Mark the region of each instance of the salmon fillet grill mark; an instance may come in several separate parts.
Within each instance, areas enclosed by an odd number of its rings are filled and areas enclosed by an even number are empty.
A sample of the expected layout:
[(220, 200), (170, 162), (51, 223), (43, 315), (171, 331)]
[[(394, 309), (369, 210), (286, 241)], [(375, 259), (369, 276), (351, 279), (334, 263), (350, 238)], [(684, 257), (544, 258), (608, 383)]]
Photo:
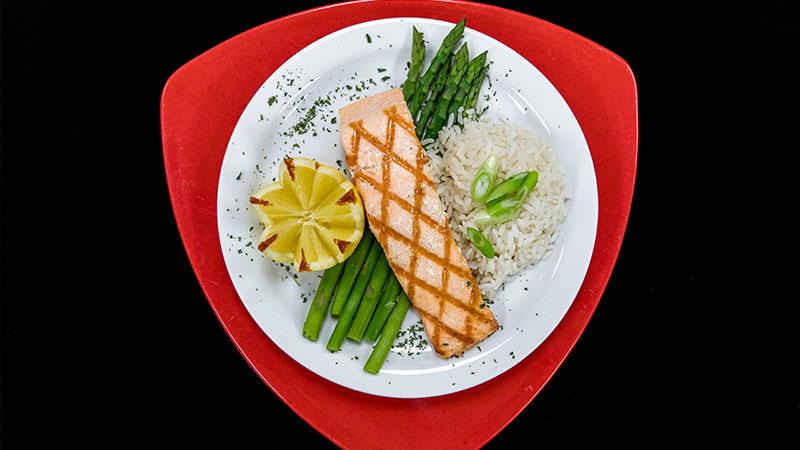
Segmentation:
[(340, 132), (353, 180), (363, 199), (370, 227), (383, 249), (404, 290), (420, 316), (434, 350), (443, 357), (461, 354), (498, 329), (497, 320), (482, 300), (477, 283), (450, 232), (446, 213), (437, 193), (428, 168), (428, 159), (416, 136), (411, 117), (400, 89), (393, 89), (349, 105), (340, 111)]

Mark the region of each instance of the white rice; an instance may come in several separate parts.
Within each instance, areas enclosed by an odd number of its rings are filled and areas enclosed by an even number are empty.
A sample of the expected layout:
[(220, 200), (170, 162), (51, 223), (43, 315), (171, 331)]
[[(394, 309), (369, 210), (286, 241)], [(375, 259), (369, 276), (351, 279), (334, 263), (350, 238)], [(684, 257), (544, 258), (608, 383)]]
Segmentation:
[[(457, 119), (451, 115), (448, 124), (439, 134), (437, 140), (427, 145), (431, 172), (438, 185), (437, 190), (446, 208), (454, 237), (477, 279), (483, 296), (488, 299), (494, 298), (497, 290), (507, 278), (540, 261), (552, 246), (557, 231), (566, 214), (568, 191), (563, 171), (553, 151), (532, 132), (507, 122), (484, 117), (477, 120), (467, 119), (462, 128), (451, 124)], [(470, 220), (479, 209), (472, 201), (470, 191), (474, 174), (485, 159), (493, 154), (499, 162), (498, 182), (525, 170), (536, 170), (539, 174), (538, 183), (517, 217), (512, 221), (487, 227), (482, 230), (493, 245), (496, 255), (493, 259), (486, 258), (471, 244), (466, 235), (466, 228), (475, 224)], [(463, 116), (470, 117), (474, 111), (466, 111)]]

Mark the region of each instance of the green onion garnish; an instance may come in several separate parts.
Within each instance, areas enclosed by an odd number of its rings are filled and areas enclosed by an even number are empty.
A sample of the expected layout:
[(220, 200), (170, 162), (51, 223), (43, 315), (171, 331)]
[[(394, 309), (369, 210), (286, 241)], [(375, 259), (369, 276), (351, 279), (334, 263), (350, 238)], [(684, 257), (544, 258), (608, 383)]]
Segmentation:
[(487, 204), (488, 203), (501, 198), (510, 193), (517, 191), (520, 187), (529, 173), (528, 171), (524, 171), (513, 176), (505, 180), (496, 186), (494, 188), (486, 200)]
[(492, 201), (487, 207), (476, 214), (473, 219), (476, 225), (483, 227), (490, 225), (503, 223), (515, 218), (524, 203), (537, 184), (538, 178), (538, 172), (533, 171), (527, 174), (520, 187), (514, 192), (502, 198)]
[(467, 234), (469, 239), (476, 248), (486, 257), (490, 259), (494, 257), (495, 253), (492, 245), (490, 241), (477, 229), (472, 227), (467, 227)]
[(494, 187), (498, 170), (497, 159), (493, 156), (489, 156), (481, 165), (477, 171), (471, 186), (471, 194), (474, 202), (480, 204), (484, 203)]

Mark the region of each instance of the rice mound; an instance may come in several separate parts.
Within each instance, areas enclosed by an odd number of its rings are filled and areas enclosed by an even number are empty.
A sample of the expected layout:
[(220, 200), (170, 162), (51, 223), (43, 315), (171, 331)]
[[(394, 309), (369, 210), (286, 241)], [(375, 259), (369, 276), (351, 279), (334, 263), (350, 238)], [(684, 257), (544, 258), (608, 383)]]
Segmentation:
[[(567, 211), (568, 190), (563, 170), (551, 148), (530, 131), (505, 121), (483, 117), (477, 120), (465, 119), (462, 127), (452, 124), (453, 116), (448, 126), (442, 129), (436, 141), (426, 141), (432, 175), (437, 184), (437, 191), (447, 211), (453, 236), (476, 277), (483, 297), (491, 300), (507, 278), (540, 261), (552, 247), (559, 226), (564, 219)], [(525, 170), (536, 170), (539, 174), (538, 183), (516, 218), (506, 223), (485, 227), (482, 231), (492, 243), (497, 256), (491, 259), (486, 258), (471, 244), (466, 235), (466, 228), (474, 225), (471, 219), (481, 206), (472, 203), (470, 189), (474, 174), (486, 158), (493, 154), (499, 162), (498, 182)]]

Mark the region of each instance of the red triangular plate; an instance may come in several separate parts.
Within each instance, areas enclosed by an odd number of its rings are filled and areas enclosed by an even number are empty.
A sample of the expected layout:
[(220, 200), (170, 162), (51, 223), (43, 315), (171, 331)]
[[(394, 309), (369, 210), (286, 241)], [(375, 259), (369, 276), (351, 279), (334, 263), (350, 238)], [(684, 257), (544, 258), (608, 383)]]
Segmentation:
[[(619, 251), (631, 205), (636, 167), (638, 134), (636, 86), (632, 71), (621, 57), (580, 36), (547, 22), (513, 11), (476, 3), (399, 0), (345, 3), (310, 10), (272, 21), (230, 39), (190, 61), (171, 76), (164, 88), (161, 105), (161, 123), (166, 173), (175, 216), (188, 256), (209, 302), (229, 336), (256, 372), (295, 412), (332, 441), (344, 447), (371, 448), (458, 448), (482, 446), (508, 424), (536, 395), (565, 358), (584, 329), (603, 292)], [(390, 17), (424, 17), (455, 22), (467, 16), (469, 26), (503, 42), (533, 63), (552, 83), (568, 103), (581, 126), (594, 160), (599, 196), (599, 221), (593, 257), (579, 293), (562, 322), (533, 354), (507, 372), (477, 387), (442, 397), (411, 400), (376, 397), (339, 386), (305, 369), (280, 350), (256, 325), (238, 297), (225, 266), (217, 231), (216, 206), (218, 177), (227, 143), (243, 109), (266, 78), (293, 54), (324, 35), (356, 23)], [(420, 424), (435, 432), (419, 433)]]

